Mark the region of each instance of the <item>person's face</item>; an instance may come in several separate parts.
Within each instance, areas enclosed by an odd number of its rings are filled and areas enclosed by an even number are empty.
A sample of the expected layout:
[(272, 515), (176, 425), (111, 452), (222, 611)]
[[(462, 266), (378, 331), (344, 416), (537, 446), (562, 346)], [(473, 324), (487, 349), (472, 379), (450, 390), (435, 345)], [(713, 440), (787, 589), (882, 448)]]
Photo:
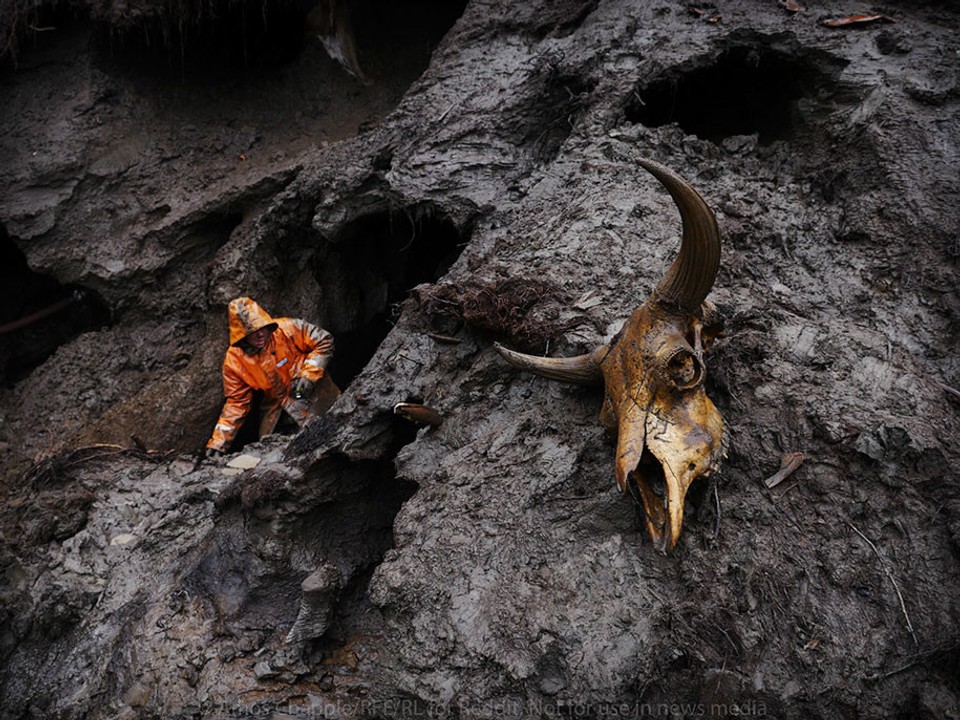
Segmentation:
[(262, 350), (266, 345), (272, 331), (270, 327), (264, 327), (246, 336), (245, 340), (253, 348), (258, 351)]

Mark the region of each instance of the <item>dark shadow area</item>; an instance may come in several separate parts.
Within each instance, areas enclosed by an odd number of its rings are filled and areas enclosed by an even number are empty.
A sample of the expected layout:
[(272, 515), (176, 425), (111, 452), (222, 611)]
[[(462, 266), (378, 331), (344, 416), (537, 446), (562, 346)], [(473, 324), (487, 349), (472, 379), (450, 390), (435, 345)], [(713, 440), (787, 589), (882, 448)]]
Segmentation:
[(262, 390), (255, 390), (252, 404), (249, 412), (236, 434), (230, 448), (230, 452), (235, 453), (240, 451), (248, 444), (259, 441), (260, 413), (260, 407), (264, 394)]
[(637, 89), (625, 112), (627, 121), (653, 127), (676, 123), (687, 133), (715, 142), (731, 136), (758, 134), (761, 145), (788, 138), (795, 134), (800, 122), (796, 101), (806, 97), (815, 97), (826, 77), (800, 55), (754, 44), (729, 47), (708, 65), (684, 69), (675, 68)]
[(432, 206), (424, 204), (397, 210), (385, 210), (358, 218), (344, 227), (317, 263), (317, 281), (324, 290), (328, 328), (336, 338), (336, 356), (330, 368), (332, 379), (344, 390), (357, 374), (362, 370), (393, 326), (400, 303), (415, 285), (438, 280), (455, 262), (467, 240), (448, 216)]
[(0, 72), (16, 70), (23, 55), (41, 53), (63, 42), (66, 36), (71, 36), (78, 31), (89, 32), (90, 11), (86, 6), (64, 0), (31, 3), (10, 0), (0, 3)]
[(56, 279), (31, 271), (24, 256), (9, 237), (5, 229), (0, 226), (0, 383), (9, 387), (22, 379), (54, 353), (58, 347), (83, 332), (110, 324), (110, 311), (104, 302), (92, 291), (79, 286), (61, 285)]
[(433, 49), (462, 13), (466, 2), (360, 0), (268, 0), (260, 4), (222, 0), (189, 0), (170, 4), (164, 12), (156, 11), (136, 17), (119, 16), (114, 8), (111, 15), (100, 20), (96, 37), (98, 46), (107, 58), (124, 65), (134, 65), (146, 72), (173, 71), (186, 77), (229, 71), (275, 68), (295, 61), (308, 46), (326, 46), (332, 58), (338, 55), (359, 64), (360, 79), (394, 80), (399, 76), (415, 78), (427, 67)]
[[(359, 474), (354, 482), (362, 491), (319, 508), (306, 518), (303, 527), (314, 528), (306, 533), (311, 546), (327, 548), (328, 561), (348, 559), (347, 581), (340, 593), (328, 632), (313, 642), (313, 660), (328, 666), (344, 664), (343, 650), (357, 643), (362, 644), (381, 635), (384, 631), (382, 614), (370, 601), (367, 590), (371, 577), (382, 561), (386, 552), (394, 547), (394, 521), (403, 504), (417, 492), (416, 483), (397, 477), (392, 460), (357, 463), (351, 467)], [(349, 533), (342, 533), (335, 541), (315, 529), (342, 527), (346, 518), (356, 527)]]
[(350, 3), (349, 21), (356, 41), (358, 58), (362, 72), (374, 82), (395, 75), (418, 77), (428, 66), (433, 50), (461, 15), (467, 4), (466, 0), (408, 0), (402, 1), (378, 0), (356, 0)]
[(227, 0), (170, 4), (170, 12), (156, 13), (138, 18), (111, 18), (100, 21), (96, 36), (98, 47), (108, 58), (125, 65), (133, 65), (145, 72), (170, 70), (186, 74), (275, 67), (292, 61), (299, 55), (307, 38), (306, 17), (313, 4), (313, 0), (271, 1), (262, 3), (232, 2)]

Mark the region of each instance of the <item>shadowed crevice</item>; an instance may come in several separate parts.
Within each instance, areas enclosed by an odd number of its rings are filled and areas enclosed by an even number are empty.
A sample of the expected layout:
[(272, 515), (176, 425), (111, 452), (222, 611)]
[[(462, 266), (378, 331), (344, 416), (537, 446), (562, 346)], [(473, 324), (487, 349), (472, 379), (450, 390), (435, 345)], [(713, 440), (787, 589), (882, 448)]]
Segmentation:
[(326, 325), (336, 338), (337, 351), (330, 368), (331, 376), (341, 389), (346, 388), (362, 370), (392, 328), (399, 312), (399, 306), (412, 288), (422, 283), (435, 281), (446, 273), (459, 256), (468, 239), (443, 211), (430, 204), (421, 204), (397, 210), (391, 209), (373, 212), (359, 217), (342, 227), (318, 261), (316, 268), (317, 281), (323, 290), (328, 319)]
[(93, 291), (77, 285), (62, 285), (54, 278), (31, 270), (24, 256), (8, 236), (6, 231), (0, 226), (0, 384), (12, 386), (49, 358), (59, 347), (83, 332), (98, 329), (110, 323), (111, 312), (104, 301)]

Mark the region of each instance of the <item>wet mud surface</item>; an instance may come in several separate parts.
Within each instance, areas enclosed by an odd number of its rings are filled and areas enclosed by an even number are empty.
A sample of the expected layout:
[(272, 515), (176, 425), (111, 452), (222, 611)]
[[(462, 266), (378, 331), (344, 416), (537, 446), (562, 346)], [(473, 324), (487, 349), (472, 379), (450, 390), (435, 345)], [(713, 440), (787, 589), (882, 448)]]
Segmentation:
[[(0, 81), (0, 250), (5, 263), (0, 331), (0, 462), (3, 468), (0, 522), (0, 716), (13, 718), (492, 717), (952, 717), (960, 703), (960, 495), (958, 489), (960, 186), (960, 15), (945, 3), (895, 3), (873, 22), (829, 28), (823, 21), (864, 12), (856, 2), (821, 3), (793, 13), (782, 3), (577, 2), (512, 4), (471, 1), (423, 36), (408, 32), (428, 4), (413, 2), (388, 36), (357, 22), (370, 83), (361, 83), (297, 33), (286, 52), (235, 59), (236, 38), (219, 39), (226, 58), (183, 56), (133, 40), (121, 14), (40, 17), (58, 29), (23, 36)], [(679, 219), (670, 198), (636, 159), (658, 160), (691, 182), (716, 211), (723, 239), (720, 272), (711, 294), (726, 323), (707, 360), (707, 388), (731, 436), (721, 474), (692, 488), (680, 544), (669, 556), (655, 552), (633, 502), (614, 487), (614, 444), (599, 423), (603, 391), (540, 379), (506, 366), (492, 341), (551, 356), (575, 356), (609, 340), (660, 279), (678, 249)], [(226, 341), (226, 302), (251, 295), (273, 314), (308, 318), (336, 334), (339, 353), (330, 372), (345, 392), (329, 414), (295, 436), (272, 436), (214, 462), (198, 455), (220, 408), (219, 366)], [(397, 402), (427, 403), (445, 417), (438, 427), (415, 426), (392, 412)], [(788, 452), (804, 460), (782, 483), (767, 485)]]

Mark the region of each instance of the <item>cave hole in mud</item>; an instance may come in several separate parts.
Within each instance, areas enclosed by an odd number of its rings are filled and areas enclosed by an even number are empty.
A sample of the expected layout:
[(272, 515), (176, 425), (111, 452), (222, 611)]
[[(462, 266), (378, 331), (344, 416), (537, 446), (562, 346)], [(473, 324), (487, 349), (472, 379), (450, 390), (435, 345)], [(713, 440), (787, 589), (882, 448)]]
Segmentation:
[(388, 209), (362, 216), (345, 225), (332, 240), (327, 252), (318, 258), (316, 274), (324, 293), (328, 328), (336, 338), (336, 355), (331, 368), (331, 375), (340, 388), (345, 388), (368, 362), (395, 322), (400, 304), (415, 285), (440, 279), (457, 259), (466, 241), (455, 224), (446, 214), (429, 204), (422, 204), (400, 209)]
[[(432, 51), (462, 13), (467, 1), (443, 2), (436, 0), (406, 0), (398, 3), (385, 0), (270, 0), (257, 4), (227, 0), (188, 0), (171, 5), (168, 12), (143, 16), (136, 21), (112, 17), (101, 22), (97, 43), (105, 54), (117, 62), (137, 64), (140, 68), (202, 74), (224, 70), (271, 68), (294, 62), (307, 50), (324, 53), (350, 67), (352, 74), (366, 81), (395, 80), (402, 76), (410, 83), (426, 69)], [(344, 72), (329, 65), (328, 72)]]
[(110, 312), (105, 303), (92, 291), (77, 285), (63, 285), (53, 278), (31, 270), (23, 254), (12, 241), (4, 229), (0, 226), (0, 384), (9, 387), (25, 377), (36, 367), (44, 362), (62, 345), (83, 332), (102, 327), (110, 323)]
[(626, 120), (653, 128), (675, 123), (687, 133), (716, 142), (732, 136), (757, 134), (761, 145), (790, 138), (795, 132), (799, 123), (797, 104), (801, 98), (814, 96), (823, 80), (823, 75), (800, 56), (775, 49), (751, 45), (731, 47), (720, 54), (712, 64), (685, 71), (673, 71), (637, 89), (626, 109)]

